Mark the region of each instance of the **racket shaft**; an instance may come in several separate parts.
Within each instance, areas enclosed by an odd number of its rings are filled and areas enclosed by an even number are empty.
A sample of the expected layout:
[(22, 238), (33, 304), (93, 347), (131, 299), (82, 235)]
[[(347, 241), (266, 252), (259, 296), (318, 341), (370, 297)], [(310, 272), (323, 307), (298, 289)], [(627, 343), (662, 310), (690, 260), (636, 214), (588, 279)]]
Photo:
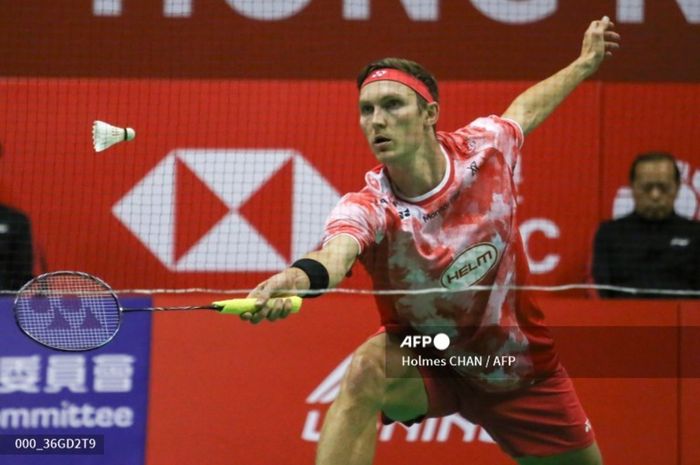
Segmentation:
[[(244, 298), (242, 299), (233, 299), (214, 302), (213, 301), (212, 306), (218, 309), (222, 313), (239, 315), (245, 312), (255, 312), (255, 303), (257, 299), (253, 298)], [(291, 312), (296, 313), (300, 310), (302, 303), (302, 299), (297, 296), (283, 298), (291, 300), (292, 304)], [(270, 299), (267, 304), (269, 306), (279, 299)]]

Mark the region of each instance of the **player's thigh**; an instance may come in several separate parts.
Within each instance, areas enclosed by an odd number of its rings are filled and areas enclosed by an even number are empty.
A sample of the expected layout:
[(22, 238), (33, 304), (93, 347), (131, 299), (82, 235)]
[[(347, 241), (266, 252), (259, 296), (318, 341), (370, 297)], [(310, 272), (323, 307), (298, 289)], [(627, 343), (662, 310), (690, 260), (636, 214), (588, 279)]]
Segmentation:
[(415, 358), (415, 354), (408, 348), (400, 347), (400, 339), (385, 334), (385, 363), (387, 382), (387, 386), (383, 403), (382, 410), (387, 417), (393, 420), (400, 421), (413, 420), (427, 413), (428, 409), (428, 396), (421, 372), (416, 367), (404, 361)]
[(408, 349), (400, 347), (399, 343), (385, 333), (378, 333), (363, 343), (354, 353), (341, 387), (341, 395), (373, 403), (389, 417), (394, 420), (401, 421), (413, 419), (426, 413), (428, 408), (428, 399), (421, 375), (417, 368), (403, 363), (404, 357), (410, 357), (414, 354)]
[(523, 465), (603, 465), (602, 457), (596, 442), (591, 445), (581, 450), (567, 452), (553, 456), (543, 457), (522, 457), (517, 459), (518, 464)]

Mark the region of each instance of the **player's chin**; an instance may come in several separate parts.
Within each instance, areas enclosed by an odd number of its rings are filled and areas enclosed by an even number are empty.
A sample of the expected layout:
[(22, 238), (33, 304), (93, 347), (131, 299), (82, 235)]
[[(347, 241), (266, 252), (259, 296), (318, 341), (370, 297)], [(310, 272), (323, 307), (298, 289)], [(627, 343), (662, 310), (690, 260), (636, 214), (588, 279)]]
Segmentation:
[(378, 161), (382, 163), (386, 163), (396, 159), (398, 155), (397, 151), (392, 148), (384, 148), (378, 149), (373, 146), (373, 152)]

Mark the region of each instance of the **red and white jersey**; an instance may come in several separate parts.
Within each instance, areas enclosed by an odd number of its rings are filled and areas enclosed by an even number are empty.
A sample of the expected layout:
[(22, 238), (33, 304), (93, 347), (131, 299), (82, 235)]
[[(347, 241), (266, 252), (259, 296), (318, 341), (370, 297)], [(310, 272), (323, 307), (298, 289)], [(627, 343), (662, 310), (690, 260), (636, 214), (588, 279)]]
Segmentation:
[[(435, 288), (450, 291), (382, 296), (377, 298), (382, 320), (388, 331), (396, 328), (423, 333), (447, 333), (452, 343), (442, 356), (516, 356), (516, 363), (499, 366), (466, 366), (455, 369), (486, 390), (510, 390), (531, 381), (532, 377), (552, 369), (557, 362), (549, 333), (541, 324), (542, 315), (526, 293), (513, 290), (510, 286), (522, 285), (527, 272), (527, 264), (515, 218), (517, 195), (513, 175), (524, 137), (520, 126), (513, 121), (492, 116), (480, 118), (452, 133), (438, 132), (437, 137), (448, 163), (443, 180), (433, 190), (415, 198), (404, 198), (393, 191), (390, 179), (382, 164), (365, 175), (366, 185), (361, 191), (345, 195), (331, 213), (326, 224), (324, 243), (336, 235), (347, 234), (356, 239), (361, 249), (360, 259), (367, 269), (377, 290), (421, 290)], [(474, 285), (494, 286), (486, 291), (469, 290)]]

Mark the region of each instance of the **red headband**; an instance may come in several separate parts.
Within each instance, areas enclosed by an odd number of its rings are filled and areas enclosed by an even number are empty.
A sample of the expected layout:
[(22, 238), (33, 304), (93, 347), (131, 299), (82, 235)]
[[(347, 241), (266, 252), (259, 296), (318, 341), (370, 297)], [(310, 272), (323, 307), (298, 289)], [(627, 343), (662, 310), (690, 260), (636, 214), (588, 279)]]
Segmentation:
[(372, 82), (381, 81), (394, 81), (405, 85), (413, 90), (422, 97), (429, 103), (433, 103), (435, 101), (427, 87), (422, 81), (409, 74), (399, 70), (391, 68), (382, 68), (374, 71), (363, 81), (361, 88)]

